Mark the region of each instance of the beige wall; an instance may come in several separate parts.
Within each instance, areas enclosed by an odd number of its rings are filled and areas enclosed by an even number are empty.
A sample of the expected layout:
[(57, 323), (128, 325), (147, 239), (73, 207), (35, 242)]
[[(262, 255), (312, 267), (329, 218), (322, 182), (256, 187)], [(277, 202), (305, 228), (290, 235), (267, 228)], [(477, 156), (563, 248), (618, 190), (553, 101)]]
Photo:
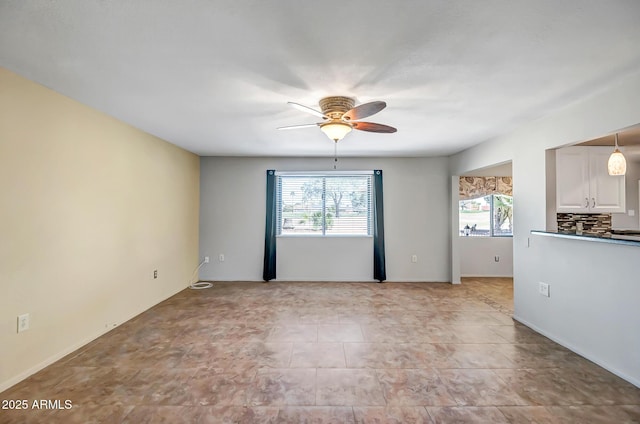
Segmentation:
[[(0, 391), (186, 287), (198, 260), (199, 160), (197, 156), (5, 70), (0, 67)], [(31, 329), (18, 334), (16, 330), (17, 315), (30, 313)], [(154, 269), (158, 269), (158, 279), (152, 278)]]

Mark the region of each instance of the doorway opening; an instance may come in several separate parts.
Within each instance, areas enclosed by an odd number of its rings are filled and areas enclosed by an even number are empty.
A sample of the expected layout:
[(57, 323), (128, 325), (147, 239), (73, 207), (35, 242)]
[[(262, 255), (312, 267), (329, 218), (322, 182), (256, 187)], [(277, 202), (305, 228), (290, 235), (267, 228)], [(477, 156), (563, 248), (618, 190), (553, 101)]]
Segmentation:
[(514, 206), (512, 170), (511, 161), (480, 169), (474, 170), (452, 178), (452, 283), (460, 283), (462, 278), (513, 278), (513, 229), (514, 213), (518, 213)]

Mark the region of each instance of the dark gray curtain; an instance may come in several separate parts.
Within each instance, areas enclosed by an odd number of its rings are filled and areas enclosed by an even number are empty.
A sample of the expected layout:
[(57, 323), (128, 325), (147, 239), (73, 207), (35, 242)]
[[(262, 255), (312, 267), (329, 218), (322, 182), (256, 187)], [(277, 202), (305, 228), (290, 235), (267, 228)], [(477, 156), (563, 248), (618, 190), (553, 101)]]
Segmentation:
[(382, 170), (374, 170), (373, 211), (373, 226), (374, 248), (374, 278), (381, 282), (386, 280), (385, 252), (384, 239), (384, 223), (383, 200), (383, 187)]
[(266, 177), (266, 213), (265, 236), (263, 275), (263, 280), (268, 281), (276, 278), (276, 191), (275, 186), (276, 176), (274, 170), (267, 170)]

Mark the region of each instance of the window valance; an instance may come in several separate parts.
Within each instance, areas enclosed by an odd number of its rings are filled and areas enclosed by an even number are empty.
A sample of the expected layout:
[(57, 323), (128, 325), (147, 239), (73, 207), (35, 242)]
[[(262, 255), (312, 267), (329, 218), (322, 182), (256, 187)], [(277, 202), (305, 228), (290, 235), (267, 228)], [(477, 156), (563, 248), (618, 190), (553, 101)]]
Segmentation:
[(487, 177), (463, 176), (459, 178), (459, 200), (466, 200), (483, 196), (498, 194), (512, 196), (513, 189), (512, 184), (512, 177), (508, 176), (496, 177)]

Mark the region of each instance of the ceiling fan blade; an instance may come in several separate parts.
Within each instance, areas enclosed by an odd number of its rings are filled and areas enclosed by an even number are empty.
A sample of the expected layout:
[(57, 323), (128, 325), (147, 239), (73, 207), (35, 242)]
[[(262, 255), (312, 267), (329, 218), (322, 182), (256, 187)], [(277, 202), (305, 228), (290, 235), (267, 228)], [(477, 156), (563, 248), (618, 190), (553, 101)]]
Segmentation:
[(329, 119), (326, 115), (321, 112), (303, 105), (298, 103), (292, 102), (288, 102), (291, 106), (297, 109), (302, 111), (319, 117), (325, 119)]
[(306, 124), (287, 126), (279, 127), (276, 129), (281, 130), (285, 130), (302, 128), (315, 127), (319, 125), (321, 125), (317, 123), (312, 123), (314, 124)]
[(354, 129), (371, 132), (382, 133), (394, 133), (398, 130), (396, 128), (386, 125), (368, 122), (352, 122), (351, 124)]
[(386, 103), (383, 101), (375, 101), (363, 104), (362, 104), (353, 108), (345, 113), (342, 117), (342, 119), (347, 120), (359, 120), (377, 113), (386, 107)]

